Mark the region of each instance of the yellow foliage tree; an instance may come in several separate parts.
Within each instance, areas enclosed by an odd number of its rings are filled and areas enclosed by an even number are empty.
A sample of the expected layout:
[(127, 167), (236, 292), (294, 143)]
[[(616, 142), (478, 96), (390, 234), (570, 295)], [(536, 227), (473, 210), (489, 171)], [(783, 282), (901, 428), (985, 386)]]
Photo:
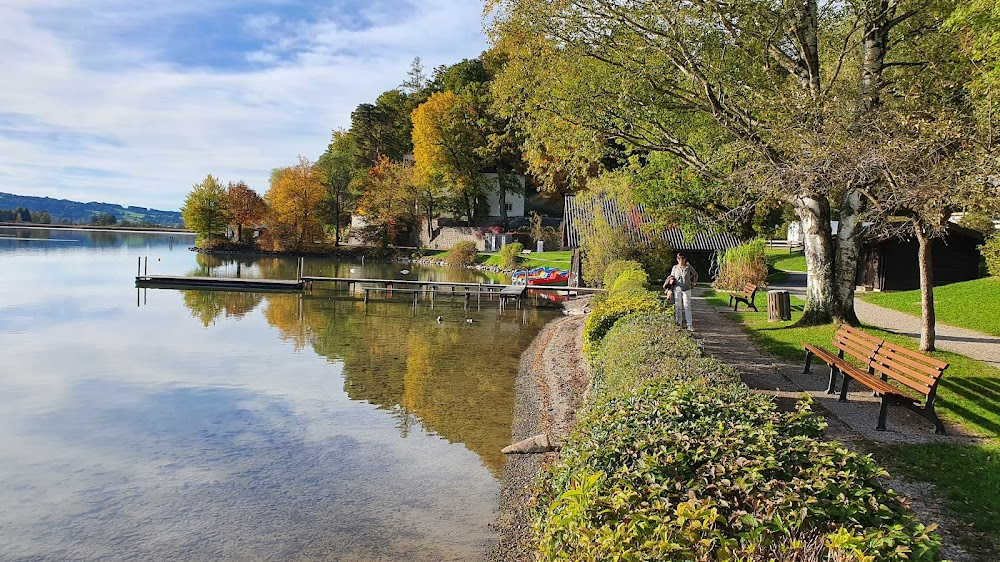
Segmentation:
[(300, 156), (296, 166), (281, 169), (278, 173), (272, 173), (272, 184), (265, 197), (271, 209), (271, 222), (272, 234), (279, 245), (295, 249), (325, 238), (320, 207), (326, 196), (326, 191), (310, 160)]
[(484, 165), (476, 150), (486, 143), (481, 130), (477, 126), (478, 116), (475, 107), (461, 96), (451, 91), (434, 93), (427, 101), (416, 108), (411, 115), (413, 126), (412, 138), (414, 147), (415, 181), (421, 185), (431, 185), (435, 178), (442, 178), (455, 189), (450, 193), (454, 207), (461, 210), (471, 221), (477, 199), (481, 197), (484, 187), (484, 180), (480, 172)]

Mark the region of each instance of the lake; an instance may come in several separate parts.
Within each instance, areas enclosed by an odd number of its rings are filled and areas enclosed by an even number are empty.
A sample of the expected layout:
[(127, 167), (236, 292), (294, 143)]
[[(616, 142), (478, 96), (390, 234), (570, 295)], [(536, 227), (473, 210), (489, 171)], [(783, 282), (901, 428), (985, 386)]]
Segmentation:
[[(318, 285), (307, 294), (135, 289), (140, 258), (149, 274), (296, 278), (295, 258), (209, 256), (190, 251), (194, 238), (186, 234), (0, 227), (0, 561), (190, 560), (403, 560), (410, 561), (479, 560), (490, 540), (503, 457), (499, 450), (509, 442), (519, 355), (557, 311), (530, 306), (500, 310), (495, 301), (464, 309), (462, 299), (441, 298), (413, 307), (409, 295), (392, 302), (372, 301), (367, 308), (344, 291)], [(306, 258), (305, 275), (491, 282), (481, 272), (367, 260), (365, 264)]]

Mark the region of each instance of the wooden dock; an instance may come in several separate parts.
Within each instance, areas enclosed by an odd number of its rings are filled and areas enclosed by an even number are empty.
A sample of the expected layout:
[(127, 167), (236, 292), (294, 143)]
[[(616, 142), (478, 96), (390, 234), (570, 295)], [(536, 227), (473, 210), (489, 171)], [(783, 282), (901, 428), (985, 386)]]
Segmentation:
[(207, 289), (212, 290), (219, 290), (301, 292), (306, 284), (301, 280), (207, 277), (185, 276), (137, 275), (135, 281), (136, 287), (143, 288)]

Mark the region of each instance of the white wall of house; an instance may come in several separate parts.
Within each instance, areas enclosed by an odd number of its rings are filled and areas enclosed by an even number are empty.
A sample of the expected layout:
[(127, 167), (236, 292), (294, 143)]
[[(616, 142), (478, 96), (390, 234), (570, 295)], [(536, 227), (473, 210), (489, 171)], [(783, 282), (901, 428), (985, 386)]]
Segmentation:
[[(499, 186), (498, 174), (494, 173), (484, 173), (483, 176), (487, 180), (489, 187), (486, 198), (489, 206), (489, 216), (494, 217), (500, 217), (498, 184)], [(521, 194), (516, 194), (508, 191), (506, 195), (507, 213), (508, 218), (513, 217), (524, 216), (525, 212), (525, 197)], [(523, 194), (525, 183), (525, 177), (516, 174), (516, 178), (520, 185), (520, 190)]]

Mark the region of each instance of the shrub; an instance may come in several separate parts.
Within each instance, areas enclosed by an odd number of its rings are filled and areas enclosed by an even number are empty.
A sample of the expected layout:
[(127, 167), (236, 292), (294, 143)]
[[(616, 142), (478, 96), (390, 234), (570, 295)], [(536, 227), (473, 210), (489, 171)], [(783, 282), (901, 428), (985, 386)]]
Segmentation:
[(672, 314), (660, 312), (648, 314), (635, 314), (619, 320), (607, 333), (603, 339), (594, 362), (591, 396), (598, 400), (634, 391), (645, 382), (654, 378), (679, 381), (706, 377), (721, 382), (732, 382), (740, 380), (737, 374), (730, 366), (711, 358), (703, 357), (694, 339), (690, 338), (676, 323)]
[(979, 247), (986, 263), (987, 270), (990, 275), (1000, 277), (1000, 234), (995, 234), (987, 239), (986, 243)]
[(603, 287), (610, 287), (621, 273), (631, 270), (641, 271), (643, 268), (642, 264), (636, 261), (626, 260), (616, 260), (609, 263), (604, 270), (603, 283)]
[(959, 225), (982, 233), (987, 236), (993, 235), (996, 231), (995, 225), (990, 217), (984, 213), (978, 212), (969, 212), (964, 214), (959, 221)]
[(937, 561), (940, 543), (880, 481), (886, 475), (869, 456), (849, 452), (837, 443), (818, 440), (825, 424), (810, 415), (808, 396), (793, 413), (780, 411), (772, 397), (750, 390), (731, 367), (701, 354), (696, 344), (664, 312), (642, 310), (659, 300), (645, 290), (646, 272), (627, 268), (615, 277), (605, 301), (595, 306), (584, 327), (594, 377), (588, 403), (561, 452), (559, 461), (542, 476), (535, 491), (533, 526), (539, 560), (563, 560), (822, 561)]
[(585, 348), (590, 350), (593, 344), (599, 342), (610, 329), (619, 319), (634, 313), (653, 312), (660, 310), (662, 305), (656, 293), (648, 292), (647, 294), (635, 293), (612, 294), (605, 301), (594, 307), (585, 321), (584, 334)]
[(719, 275), (714, 284), (718, 289), (733, 291), (741, 291), (746, 283), (752, 283), (759, 286), (764, 284), (768, 276), (767, 261), (764, 250), (765, 240), (757, 239), (728, 250), (721, 255)]
[(471, 265), (476, 262), (477, 254), (476, 244), (472, 241), (464, 240), (457, 243), (444, 254), (444, 260), (450, 265), (456, 266), (467, 265)]
[(503, 269), (514, 269), (522, 263), (521, 253), (523, 249), (523, 245), (518, 242), (513, 242), (502, 247), (498, 254), (499, 260), (499, 266)]
[(650, 246), (635, 249), (631, 257), (639, 261), (644, 269), (652, 279), (664, 280), (669, 274), (675, 262), (675, 253), (667, 241), (658, 238), (655, 238)]
[(909, 513), (895, 495), (882, 489), (878, 479), (886, 475), (869, 457), (851, 453), (834, 443), (816, 440), (822, 428), (804, 403), (794, 412), (779, 412), (773, 400), (740, 384), (719, 384), (711, 380), (678, 383), (668, 380), (653, 380), (634, 393), (608, 399), (589, 410), (561, 452), (561, 457), (540, 489), (534, 523), (541, 560), (747, 560), (766, 552), (781, 551), (780, 559), (798, 559), (799, 539), (824, 534), (823, 559), (937, 560), (938, 541)]

